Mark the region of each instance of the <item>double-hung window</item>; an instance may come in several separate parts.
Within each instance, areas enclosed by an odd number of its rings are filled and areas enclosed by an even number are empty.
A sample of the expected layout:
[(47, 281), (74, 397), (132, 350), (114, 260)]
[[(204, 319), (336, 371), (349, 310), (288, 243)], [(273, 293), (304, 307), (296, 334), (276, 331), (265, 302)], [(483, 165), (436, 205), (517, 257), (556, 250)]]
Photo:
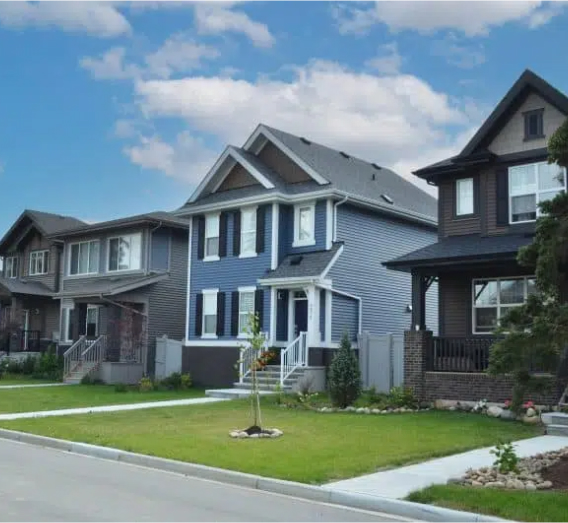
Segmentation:
[(509, 203), (510, 223), (518, 223), (534, 221), (540, 214), (538, 203), (551, 199), (566, 189), (566, 170), (558, 165), (545, 162), (509, 167)]
[(93, 274), (98, 273), (99, 267), (99, 263), (100, 245), (98, 240), (91, 241), (70, 244), (70, 251), (69, 274), (72, 275), (76, 275)]
[(138, 270), (141, 268), (142, 246), (142, 237), (141, 233), (134, 233), (136, 234), (124, 235), (118, 237), (110, 238), (108, 244), (109, 251), (108, 258), (108, 272), (132, 270)]
[(474, 182), (473, 178), (464, 178), (456, 180), (456, 215), (459, 216), (474, 214)]
[(241, 210), (241, 248), (240, 257), (252, 256), (256, 255), (256, 245), (257, 223), (257, 216), (256, 207)]
[(41, 251), (33, 251), (30, 253), (29, 268), (29, 275), (40, 275), (47, 274), (49, 270), (49, 250), (43, 250)]
[(295, 206), (294, 227), (294, 238), (293, 247), (300, 246), (307, 246), (315, 244), (315, 203), (309, 203), (305, 204), (299, 204)]
[(218, 291), (216, 290), (203, 290), (203, 314), (202, 337), (215, 337), (217, 332), (217, 305)]
[(250, 288), (239, 288), (239, 329), (238, 327), (239, 336), (245, 336), (247, 333), (247, 329), (249, 325), (249, 321), (252, 314), (254, 314), (255, 300), (255, 287)]
[(206, 260), (219, 260), (219, 247), (220, 225), (220, 214), (214, 214), (206, 215), (205, 220), (205, 235), (204, 258)]
[(477, 334), (490, 334), (498, 325), (500, 320), (505, 314), (509, 310), (526, 302), (528, 296), (535, 292), (535, 279), (531, 277), (521, 277), (519, 278), (477, 279), (473, 281), (473, 331)]
[(5, 272), (6, 278), (14, 279), (18, 277), (18, 271), (19, 265), (18, 261), (19, 261), (17, 256), (11, 256), (4, 259), (5, 266)]

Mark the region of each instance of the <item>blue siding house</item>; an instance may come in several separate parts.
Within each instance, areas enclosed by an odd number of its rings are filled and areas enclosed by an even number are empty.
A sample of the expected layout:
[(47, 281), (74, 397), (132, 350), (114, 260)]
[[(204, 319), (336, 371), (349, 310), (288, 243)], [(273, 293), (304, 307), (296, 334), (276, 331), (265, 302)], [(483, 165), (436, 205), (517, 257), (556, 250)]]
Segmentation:
[[(410, 276), (384, 269), (382, 262), (434, 242), (437, 229), (437, 202), (433, 197), (387, 168), (355, 158), (345, 153), (261, 124), (242, 147), (228, 146), (196, 189), (187, 204), (173, 213), (190, 221), (190, 250), (184, 369), (191, 372), (196, 383), (208, 386), (227, 386), (236, 381), (235, 367), (244, 338), (246, 322), (250, 313), (258, 313), (268, 346), (280, 348), (283, 354), (302, 343), (301, 357), (293, 362), (298, 367), (323, 367), (345, 332), (356, 345), (359, 333), (401, 333), (411, 325)], [(429, 293), (432, 328), (437, 324), (437, 290), (434, 285)]]

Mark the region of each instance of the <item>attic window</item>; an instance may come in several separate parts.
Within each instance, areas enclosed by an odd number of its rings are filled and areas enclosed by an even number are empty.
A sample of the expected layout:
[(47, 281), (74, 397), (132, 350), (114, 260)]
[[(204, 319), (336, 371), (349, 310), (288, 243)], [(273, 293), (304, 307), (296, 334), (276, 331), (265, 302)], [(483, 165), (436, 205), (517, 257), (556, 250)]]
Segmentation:
[(300, 265), (303, 259), (303, 257), (301, 256), (297, 256), (290, 259), (290, 266), (296, 266)]
[(350, 157), (349, 155), (342, 151), (341, 150), (340, 155), (347, 159), (351, 158)]
[(534, 110), (523, 113), (524, 119), (524, 132), (525, 134), (524, 139), (527, 140), (540, 139), (544, 138), (543, 123), (543, 117), (544, 109)]
[(375, 163), (371, 163), (372, 167), (373, 167), (378, 170), (379, 170), (383, 169), (378, 165)]
[(381, 194), (382, 199), (386, 202), (393, 205), (394, 201), (391, 197), (386, 194)]
[(307, 139), (303, 137), (300, 138), (300, 139), (303, 143), (307, 145), (311, 145), (311, 142)]

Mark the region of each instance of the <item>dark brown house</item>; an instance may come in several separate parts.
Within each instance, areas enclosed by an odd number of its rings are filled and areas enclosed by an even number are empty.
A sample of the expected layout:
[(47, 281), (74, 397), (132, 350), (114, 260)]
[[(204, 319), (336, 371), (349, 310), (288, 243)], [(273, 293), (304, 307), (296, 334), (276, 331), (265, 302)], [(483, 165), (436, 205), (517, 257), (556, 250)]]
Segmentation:
[[(486, 375), (493, 331), (505, 311), (523, 303), (534, 288), (534, 272), (516, 263), (518, 248), (531, 243), (539, 211), (538, 202), (551, 198), (566, 188), (566, 171), (547, 162), (547, 140), (568, 116), (568, 97), (528, 69), (519, 78), (460, 154), (416, 171), (415, 175), (439, 188), (438, 218), (439, 222), (438, 242), (385, 263), (388, 268), (412, 273), (413, 308), (411, 329), (405, 336), (405, 381), (425, 399), (479, 400), (502, 401), (511, 397), (511, 382), (505, 378), (495, 379)], [(432, 281), (438, 281), (439, 303), (439, 335), (435, 338), (425, 327), (425, 295)], [(551, 392), (542, 401), (557, 402), (558, 387), (551, 387)]]

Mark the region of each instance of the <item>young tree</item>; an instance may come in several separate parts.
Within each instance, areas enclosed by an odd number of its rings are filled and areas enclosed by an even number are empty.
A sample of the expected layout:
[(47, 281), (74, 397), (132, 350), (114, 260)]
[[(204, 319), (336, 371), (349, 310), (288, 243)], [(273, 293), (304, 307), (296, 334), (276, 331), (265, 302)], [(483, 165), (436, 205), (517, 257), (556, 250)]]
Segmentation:
[(358, 360), (351, 348), (351, 343), (346, 332), (342, 338), (339, 350), (333, 359), (329, 369), (328, 382), (329, 390), (332, 402), (336, 407), (343, 408), (352, 405), (355, 400), (359, 397), (362, 388), (361, 377)]
[[(512, 409), (518, 412), (526, 394), (542, 385), (542, 380), (531, 374), (533, 369), (553, 373), (558, 371), (561, 359), (565, 357), (568, 344), (568, 193), (562, 192), (551, 200), (539, 203), (541, 214), (537, 221), (533, 243), (519, 250), (518, 261), (520, 265), (535, 268), (536, 293), (530, 295), (523, 306), (511, 308), (502, 320), (496, 332), (504, 337), (493, 346), (490, 357), (489, 373), (493, 375), (511, 374), (514, 381), (512, 401)], [(558, 165), (558, 176), (564, 176), (562, 169), (568, 167), (568, 119), (550, 138), (548, 147), (549, 153), (548, 163)]]

